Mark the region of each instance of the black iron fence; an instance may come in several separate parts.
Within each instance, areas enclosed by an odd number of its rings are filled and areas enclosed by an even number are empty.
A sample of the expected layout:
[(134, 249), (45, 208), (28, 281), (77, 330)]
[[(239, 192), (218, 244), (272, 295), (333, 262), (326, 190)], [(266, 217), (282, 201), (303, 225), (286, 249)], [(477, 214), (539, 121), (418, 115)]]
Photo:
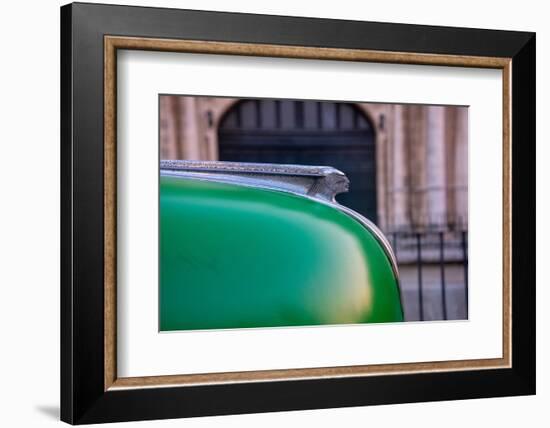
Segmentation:
[(387, 233), (395, 253), (400, 273), (400, 281), (401, 293), (406, 321), (412, 321), (462, 319), (468, 319), (468, 234), (466, 229), (436, 228), (427, 228), (416, 231), (398, 231)]

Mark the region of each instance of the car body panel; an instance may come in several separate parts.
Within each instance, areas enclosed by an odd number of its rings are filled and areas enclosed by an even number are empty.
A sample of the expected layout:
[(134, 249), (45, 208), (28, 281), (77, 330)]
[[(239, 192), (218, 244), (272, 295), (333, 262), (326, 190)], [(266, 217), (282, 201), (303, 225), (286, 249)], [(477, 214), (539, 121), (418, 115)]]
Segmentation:
[(403, 317), (396, 269), (380, 239), (353, 216), (331, 201), (283, 190), (213, 179), (160, 174), (160, 331), (262, 327), (278, 327), (402, 321)]

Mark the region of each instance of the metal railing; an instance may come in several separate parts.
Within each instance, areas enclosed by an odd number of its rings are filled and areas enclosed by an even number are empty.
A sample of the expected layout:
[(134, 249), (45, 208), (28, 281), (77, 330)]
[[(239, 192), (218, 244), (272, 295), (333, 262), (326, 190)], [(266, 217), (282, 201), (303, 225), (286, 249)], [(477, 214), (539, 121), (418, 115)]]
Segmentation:
[(398, 231), (387, 233), (395, 253), (400, 273), (401, 293), (406, 321), (412, 321), (462, 319), (468, 319), (468, 230), (462, 229), (441, 228), (437, 227), (414, 231)]

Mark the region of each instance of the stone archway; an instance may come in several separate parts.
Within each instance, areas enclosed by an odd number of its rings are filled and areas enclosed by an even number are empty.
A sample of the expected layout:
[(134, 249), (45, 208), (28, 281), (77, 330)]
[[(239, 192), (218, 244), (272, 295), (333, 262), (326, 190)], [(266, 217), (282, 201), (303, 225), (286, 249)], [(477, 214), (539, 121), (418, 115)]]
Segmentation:
[(324, 165), (328, 164), (344, 171), (351, 180), (350, 192), (339, 197), (339, 201), (361, 213), (376, 223), (379, 223), (378, 171), (377, 140), (376, 122), (357, 105), (352, 103), (344, 103), (288, 100), (259, 100), (248, 99), (231, 102), (217, 121), (218, 155), (220, 160), (251, 162), (291, 163)]

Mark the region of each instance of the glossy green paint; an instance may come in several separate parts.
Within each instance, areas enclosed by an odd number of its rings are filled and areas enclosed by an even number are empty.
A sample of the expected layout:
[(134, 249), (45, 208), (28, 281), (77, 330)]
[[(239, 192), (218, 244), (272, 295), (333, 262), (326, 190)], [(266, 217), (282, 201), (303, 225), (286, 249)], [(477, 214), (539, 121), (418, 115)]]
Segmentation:
[(398, 286), (389, 261), (377, 240), (357, 221), (331, 206), (314, 200), (284, 192), (176, 177), (162, 176), (160, 186), (160, 326), (161, 331), (175, 330), (291, 326), (403, 321)]

